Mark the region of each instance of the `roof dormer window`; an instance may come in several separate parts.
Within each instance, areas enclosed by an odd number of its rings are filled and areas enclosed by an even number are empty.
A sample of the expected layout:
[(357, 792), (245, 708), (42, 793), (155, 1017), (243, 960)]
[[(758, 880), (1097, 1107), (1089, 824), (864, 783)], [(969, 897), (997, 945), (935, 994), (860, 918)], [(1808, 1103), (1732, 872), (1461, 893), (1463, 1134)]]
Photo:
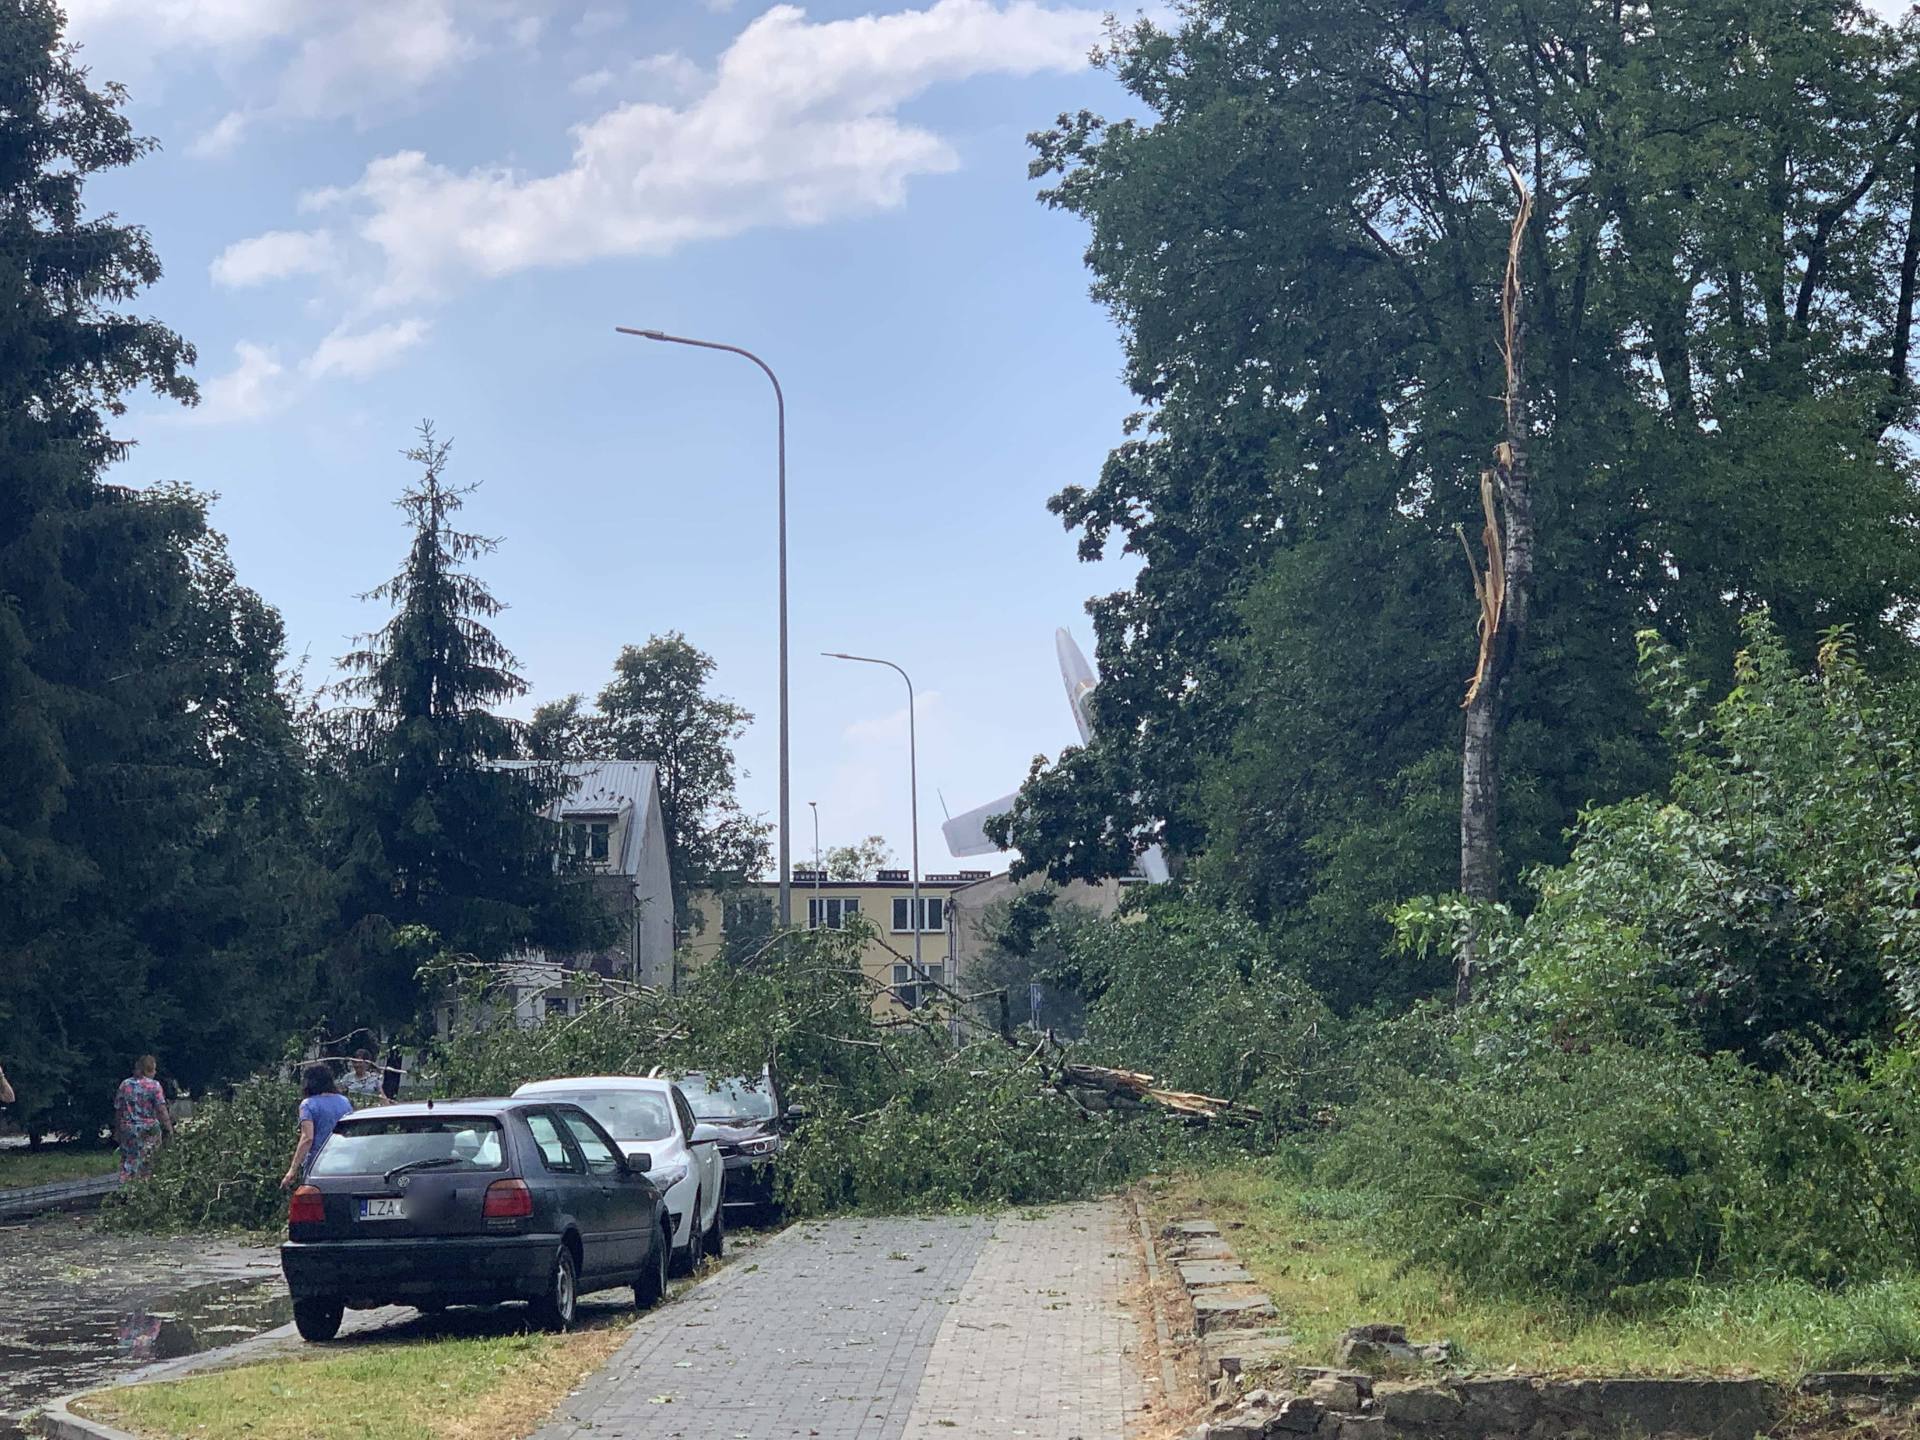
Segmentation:
[(612, 817), (594, 816), (571, 819), (566, 822), (566, 840), (569, 855), (579, 863), (590, 867), (603, 868), (610, 864), (611, 840), (614, 823)]

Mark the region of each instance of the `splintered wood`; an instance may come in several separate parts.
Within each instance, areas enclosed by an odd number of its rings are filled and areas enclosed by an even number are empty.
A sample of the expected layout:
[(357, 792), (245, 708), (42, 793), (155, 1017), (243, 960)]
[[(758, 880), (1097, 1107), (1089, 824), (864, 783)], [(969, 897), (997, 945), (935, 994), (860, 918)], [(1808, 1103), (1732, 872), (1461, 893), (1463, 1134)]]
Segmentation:
[(1203, 1124), (1214, 1122), (1244, 1124), (1260, 1120), (1262, 1112), (1256, 1107), (1218, 1097), (1156, 1088), (1151, 1074), (1068, 1061), (1059, 1067), (1055, 1083), (1062, 1088), (1097, 1091), (1106, 1095), (1145, 1104), (1157, 1104), (1173, 1111), (1192, 1123)]

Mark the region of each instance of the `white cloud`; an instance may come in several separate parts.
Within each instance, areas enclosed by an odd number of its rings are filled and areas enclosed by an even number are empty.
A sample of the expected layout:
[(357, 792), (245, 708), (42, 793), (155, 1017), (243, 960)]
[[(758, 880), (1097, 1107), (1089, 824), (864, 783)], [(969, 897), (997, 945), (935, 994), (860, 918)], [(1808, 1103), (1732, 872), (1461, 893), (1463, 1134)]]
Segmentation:
[(219, 158), (233, 152), (244, 137), (250, 124), (250, 116), (245, 111), (235, 110), (225, 115), (213, 126), (192, 141), (187, 152), (197, 158), (206, 159)]
[(634, 75), (656, 88), (676, 97), (691, 95), (699, 90), (707, 79), (706, 73), (695, 63), (679, 52), (673, 51), (648, 56), (634, 62), (631, 68)]
[(608, 7), (594, 7), (586, 10), (572, 28), (572, 34), (579, 39), (595, 39), (621, 29), (625, 22), (625, 15), (620, 9)]
[(388, 366), (423, 340), (429, 331), (426, 322), (415, 317), (356, 332), (337, 329), (324, 338), (303, 367), (308, 375), (319, 378), (337, 374), (355, 378), (362, 378)]
[(453, 170), (411, 150), (371, 161), (356, 184), (309, 196), (310, 206), (358, 212), (358, 232), (383, 254), (387, 271), (377, 297), (391, 303), (436, 293), (458, 278), (500, 276), (530, 267), (574, 263), (612, 256), (658, 256), (694, 242), (767, 226), (804, 226), (899, 206), (911, 178), (954, 170), (959, 156), (944, 138), (899, 118), (899, 107), (936, 85), (986, 74), (1020, 75), (1080, 68), (1101, 31), (1101, 11), (1045, 7), (1028, 0), (938, 0), (926, 9), (813, 24), (793, 5), (778, 5), (749, 24), (726, 51), (698, 97), (680, 106), (654, 102), (624, 104), (575, 129), (572, 164), (557, 173), (536, 177), (506, 169)]
[(575, 94), (591, 97), (616, 86), (629, 95), (648, 94), (665, 99), (685, 98), (699, 91), (707, 81), (706, 71), (678, 51), (650, 55), (630, 62), (619, 69), (603, 67), (581, 75), (571, 82), (569, 88)]
[(307, 119), (357, 115), (435, 81), (481, 51), (478, 40), (458, 25), (452, 0), (378, 0), (378, 4), (345, 4), (346, 22), (306, 37), (280, 79), (276, 108), (283, 113)]
[(546, 0), (67, 0), (71, 35), (87, 47), (88, 60), (115, 74), (135, 73), (178, 57), (214, 60), (239, 101), (232, 112), (194, 145), (194, 154), (213, 155), (232, 149), (255, 120), (272, 117), (284, 120), (364, 119), (418, 103), (422, 91), (489, 49), (504, 44), (524, 50), (541, 34)]
[(272, 231), (231, 244), (215, 258), (209, 269), (214, 283), (231, 288), (243, 288), (295, 275), (320, 273), (330, 268), (335, 260), (335, 242), (329, 231)]
[(237, 49), (255, 46), (297, 30), (330, 7), (330, 0), (65, 0), (71, 35), (84, 43), (97, 44), (139, 30), (147, 44), (170, 49)]
[(232, 370), (201, 384), (201, 402), (196, 408), (185, 413), (184, 418), (205, 424), (225, 424), (259, 419), (277, 409), (285, 397), (279, 382), (285, 371), (272, 348), (241, 340), (235, 346), (236, 364)]

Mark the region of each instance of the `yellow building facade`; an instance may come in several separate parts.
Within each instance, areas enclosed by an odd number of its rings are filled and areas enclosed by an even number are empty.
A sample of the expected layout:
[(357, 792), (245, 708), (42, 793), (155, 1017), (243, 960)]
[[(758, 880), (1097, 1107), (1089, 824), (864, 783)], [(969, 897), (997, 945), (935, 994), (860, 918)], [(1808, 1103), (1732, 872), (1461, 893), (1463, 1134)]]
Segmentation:
[[(830, 880), (822, 871), (794, 870), (791, 883), (793, 924), (813, 929), (847, 930), (857, 919), (872, 927), (862, 953), (862, 968), (876, 984), (876, 1011), (900, 1004), (913, 1009), (930, 996), (929, 984), (965, 989), (954, 965), (956, 926), (954, 893), (990, 877), (986, 870), (923, 875), (920, 882), (919, 949), (923, 974), (914, 974), (914, 888), (907, 870), (883, 869), (870, 881)], [(761, 881), (722, 897), (708, 892), (692, 898), (704, 924), (683, 944), (683, 964), (696, 966), (721, 952), (729, 923), (751, 926), (751, 933), (763, 933), (779, 892), (776, 881)]]

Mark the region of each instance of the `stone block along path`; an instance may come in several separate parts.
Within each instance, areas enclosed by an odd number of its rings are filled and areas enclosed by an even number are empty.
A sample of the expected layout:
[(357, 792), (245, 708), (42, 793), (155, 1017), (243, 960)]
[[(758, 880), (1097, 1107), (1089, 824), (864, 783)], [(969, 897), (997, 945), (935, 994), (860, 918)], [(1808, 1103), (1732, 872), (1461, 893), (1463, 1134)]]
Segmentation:
[(1142, 1402), (1137, 1321), (1125, 1301), (1140, 1276), (1136, 1247), (1118, 1202), (1097, 1202), (987, 1217), (846, 1220), (800, 1224), (646, 1318), (608, 1366), (576, 1395), (536, 1440), (927, 1440), (1124, 1440)]

